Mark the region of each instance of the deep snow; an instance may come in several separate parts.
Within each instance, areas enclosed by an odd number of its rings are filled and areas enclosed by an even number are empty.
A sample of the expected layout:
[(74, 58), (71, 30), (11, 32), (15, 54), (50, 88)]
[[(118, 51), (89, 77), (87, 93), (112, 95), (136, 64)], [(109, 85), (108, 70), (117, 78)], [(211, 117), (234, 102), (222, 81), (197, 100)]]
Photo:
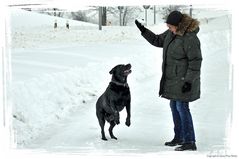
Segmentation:
[[(50, 22), (55, 21), (52, 17), (24, 11), (18, 11), (14, 10), (11, 15), (11, 33), (12, 41), (11, 45), (12, 81), (9, 91), (9, 99), (12, 103), (13, 125), (16, 146), (19, 148), (40, 150), (54, 152), (61, 152), (87, 154), (89, 153), (114, 155), (121, 154), (139, 154), (150, 153), (161, 154), (174, 153), (173, 148), (165, 147), (164, 142), (170, 140), (173, 136), (173, 124), (170, 109), (167, 100), (158, 97), (158, 87), (161, 74), (161, 49), (152, 46), (143, 39), (135, 26), (129, 27), (105, 27), (99, 32), (97, 26), (83, 24), (76, 21), (69, 31), (62, 27), (54, 30)], [(194, 121), (198, 152), (188, 152), (194, 154), (202, 153), (209, 154), (228, 149), (227, 138), (230, 128), (232, 105), (232, 92), (230, 80), (230, 72), (231, 18), (229, 13), (223, 11), (219, 17), (211, 12), (210, 19), (206, 20), (202, 17), (205, 13), (201, 9), (199, 18), (203, 19), (199, 36), (201, 41), (203, 58), (202, 69), (202, 92), (201, 99), (191, 104), (191, 110)], [(125, 109), (121, 114), (121, 124), (113, 129), (119, 140), (100, 141), (100, 130), (95, 113), (95, 103), (97, 99), (105, 89), (110, 80), (109, 69), (120, 63), (131, 63), (133, 72), (129, 76), (128, 82), (131, 89), (132, 99), (132, 124), (129, 128), (124, 125), (125, 115)], [(166, 29), (164, 24), (148, 27), (159, 34)], [(32, 17), (32, 25), (24, 26), (23, 21), (27, 17)], [(22, 16), (17, 17), (17, 24), (15, 20), (19, 12)], [(37, 15), (38, 26), (34, 21)], [(108, 125), (105, 126), (106, 133)]]

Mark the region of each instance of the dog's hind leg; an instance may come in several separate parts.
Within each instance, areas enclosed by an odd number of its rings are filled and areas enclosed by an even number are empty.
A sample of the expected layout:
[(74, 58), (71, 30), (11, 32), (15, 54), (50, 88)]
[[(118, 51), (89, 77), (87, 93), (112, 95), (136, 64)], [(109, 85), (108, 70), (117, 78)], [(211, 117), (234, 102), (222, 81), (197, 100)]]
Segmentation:
[(101, 130), (102, 140), (107, 140), (107, 137), (106, 139), (104, 130), (105, 120), (101, 120), (100, 124)]
[(105, 120), (103, 116), (104, 115), (98, 115), (100, 116), (97, 115), (100, 127), (101, 127), (101, 130), (102, 140), (107, 140), (107, 138), (105, 136), (104, 128), (105, 124)]
[(104, 130), (105, 120), (101, 120), (100, 124), (101, 130), (102, 140), (107, 140), (107, 137), (106, 139)]
[(112, 121), (111, 120), (109, 129), (109, 133), (111, 137), (111, 138), (116, 140), (118, 139), (114, 136), (113, 131), (114, 126), (116, 125), (114, 121)]

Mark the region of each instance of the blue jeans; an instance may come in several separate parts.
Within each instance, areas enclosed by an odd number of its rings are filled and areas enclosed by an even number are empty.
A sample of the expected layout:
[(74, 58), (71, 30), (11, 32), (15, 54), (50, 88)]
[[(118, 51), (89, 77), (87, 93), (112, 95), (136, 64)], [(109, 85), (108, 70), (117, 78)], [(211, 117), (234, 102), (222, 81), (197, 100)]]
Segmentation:
[(195, 141), (195, 135), (194, 130), (192, 117), (189, 108), (189, 103), (187, 102), (176, 101), (170, 100), (170, 105), (172, 113), (174, 125), (174, 132), (175, 134), (174, 139), (180, 141), (181, 141), (184, 143), (194, 143)]

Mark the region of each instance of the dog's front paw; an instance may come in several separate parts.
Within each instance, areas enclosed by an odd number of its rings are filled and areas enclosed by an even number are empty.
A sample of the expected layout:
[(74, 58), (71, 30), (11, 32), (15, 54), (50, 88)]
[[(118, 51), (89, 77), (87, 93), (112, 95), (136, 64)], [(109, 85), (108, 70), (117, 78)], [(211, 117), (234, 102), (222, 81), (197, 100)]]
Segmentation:
[(115, 118), (114, 115), (107, 115), (105, 118), (105, 120), (109, 122), (114, 121)]
[(127, 118), (125, 124), (129, 127), (131, 124), (130, 119)]

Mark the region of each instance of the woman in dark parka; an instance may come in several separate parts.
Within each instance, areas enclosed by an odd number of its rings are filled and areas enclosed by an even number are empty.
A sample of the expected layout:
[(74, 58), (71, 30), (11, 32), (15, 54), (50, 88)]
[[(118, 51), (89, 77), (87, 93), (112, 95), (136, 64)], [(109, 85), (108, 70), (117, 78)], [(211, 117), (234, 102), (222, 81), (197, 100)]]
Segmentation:
[(200, 42), (196, 34), (199, 32), (199, 22), (188, 15), (182, 13), (178, 11), (172, 11), (168, 16), (166, 22), (168, 29), (164, 33), (157, 35), (152, 32), (136, 20), (135, 22), (137, 26), (141, 32), (141, 34), (148, 42), (157, 47), (163, 47), (162, 77), (160, 82), (160, 86), (159, 95), (170, 100), (170, 106), (172, 113), (174, 124), (174, 132), (175, 134), (173, 140), (164, 144), (167, 146), (171, 146), (182, 145), (174, 150), (178, 151), (191, 150), (196, 150), (195, 135), (193, 126), (193, 122), (189, 108), (189, 103), (196, 100), (200, 98), (200, 74), (202, 58), (200, 46)]

